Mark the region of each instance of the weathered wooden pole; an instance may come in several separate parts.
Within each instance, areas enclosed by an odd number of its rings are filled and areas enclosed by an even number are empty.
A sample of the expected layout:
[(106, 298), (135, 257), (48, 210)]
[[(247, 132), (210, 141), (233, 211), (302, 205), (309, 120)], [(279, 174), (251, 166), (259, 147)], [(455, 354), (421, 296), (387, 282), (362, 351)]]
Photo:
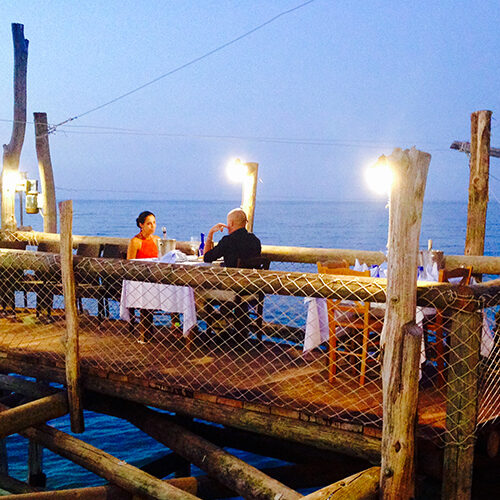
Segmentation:
[(3, 144), (3, 164), (1, 190), (1, 224), (2, 230), (16, 231), (15, 209), (15, 196), (18, 177), (19, 162), (25, 134), (26, 122), (27, 78), (28, 40), (24, 38), (24, 25), (13, 23), (12, 30), (14, 49), (14, 112), (12, 134), (9, 144)]
[(46, 476), (43, 471), (43, 447), (39, 444), (29, 439), (28, 448), (28, 485), (33, 486), (45, 487), (46, 483)]
[(485, 110), (472, 113), (471, 118), (470, 173), (468, 211), (465, 250), (465, 255), (484, 255), (485, 232), (488, 198), (489, 174), (490, 143), (491, 111)]
[(2, 438), (19, 431), (29, 426), (36, 425), (64, 415), (68, 412), (68, 403), (66, 394), (61, 392), (9, 409), (0, 412), (0, 437)]
[(417, 410), (419, 365), (422, 331), (415, 323), (416, 306), (417, 262), (423, 202), (427, 174), (431, 156), (413, 148), (403, 151), (397, 148), (387, 160), (393, 170), (394, 178), (390, 196), (388, 256), (387, 304), (382, 335), (383, 431), (382, 438), (380, 488), (381, 499), (409, 499), (414, 497), (415, 479), (415, 429)]
[(482, 314), (479, 310), (479, 302), (472, 297), (472, 292), (464, 287), (460, 292), (452, 318), (451, 331), (449, 337), (448, 377), (445, 444), (443, 470), (442, 496), (443, 500), (463, 500), (470, 499), (472, 483), (475, 435), (478, 407), (478, 388), (480, 357), (480, 348), (482, 328)]
[(79, 433), (84, 431), (83, 409), (81, 397), (80, 366), (79, 353), (78, 320), (76, 302), (75, 281), (73, 267), (72, 238), (72, 218), (73, 212), (71, 199), (59, 203), (61, 232), (60, 240), (61, 269), (65, 307), (66, 329), (66, 376), (71, 425), (72, 432)]
[(244, 164), (248, 170), (242, 182), (242, 201), (241, 205), (247, 216), (247, 223), (246, 228), (249, 232), (253, 232), (255, 208), (256, 194), (258, 178), (258, 163), (249, 162)]
[(47, 113), (34, 113), (34, 117), (36, 144), (36, 148), (41, 186), (41, 191), (43, 211), (44, 232), (53, 233), (57, 233), (57, 218), (56, 201), (54, 180), (50, 152), (48, 133)]
[(8, 454), (7, 450), (6, 441), (5, 439), (0, 439), (0, 473), (7, 474), (8, 474)]
[(335, 483), (307, 495), (302, 499), (307, 500), (350, 500), (354, 499), (371, 500), (377, 500), (379, 497), (379, 486), (378, 482), (380, 475), (380, 467), (373, 467), (364, 471), (352, 475)]
[(136, 494), (159, 499), (172, 500), (193, 500), (199, 497), (179, 489), (164, 481), (159, 480), (135, 467), (101, 450), (72, 436), (47, 425), (42, 424), (36, 427), (29, 427), (19, 432), (22, 436), (37, 441), (48, 449), (66, 458), (106, 479), (127, 491)]

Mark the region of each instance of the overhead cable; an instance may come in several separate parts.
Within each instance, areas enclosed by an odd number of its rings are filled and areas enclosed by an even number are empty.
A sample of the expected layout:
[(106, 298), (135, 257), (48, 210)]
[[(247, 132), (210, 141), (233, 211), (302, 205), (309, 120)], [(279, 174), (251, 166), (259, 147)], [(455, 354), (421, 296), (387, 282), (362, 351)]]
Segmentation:
[(116, 102), (157, 82), (210, 56), (245, 38), (282, 17), (306, 6), (309, 4), (314, 2), (316, 0), (309, 0), (290, 9), (283, 11), (270, 19), (252, 29), (237, 37), (173, 69), (138, 87), (89, 110), (73, 117), (71, 117), (51, 127), (48, 132), (49, 134), (55, 131), (57, 127), (82, 117)]

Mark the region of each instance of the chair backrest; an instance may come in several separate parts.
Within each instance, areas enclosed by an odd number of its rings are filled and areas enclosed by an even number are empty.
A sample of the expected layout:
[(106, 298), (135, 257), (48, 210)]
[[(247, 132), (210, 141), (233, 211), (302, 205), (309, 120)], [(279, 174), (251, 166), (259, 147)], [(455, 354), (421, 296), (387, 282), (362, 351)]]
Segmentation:
[(77, 247), (77, 255), (83, 256), (86, 257), (99, 257), (100, 255), (100, 251), (101, 247), (100, 244), (84, 243), (79, 243)]
[(27, 245), (28, 241), (0, 241), (0, 248), (8, 249), (25, 250), (26, 250)]
[(450, 269), (452, 270), (441, 269), (439, 272), (439, 279), (438, 277), (439, 282), (450, 282), (450, 279), (457, 278), (461, 278), (460, 285), (462, 286), (471, 284), (470, 283), (472, 272), (472, 267), (459, 267), (461, 268)]
[(338, 268), (323, 267), (322, 262), (317, 263), (319, 273), (335, 275), (353, 276), (366, 277), (370, 277), (370, 270), (362, 271), (357, 271), (353, 270), (348, 267), (336, 267)]
[(245, 259), (238, 259), (236, 267), (240, 268), (251, 269), (265, 270), (269, 270), (270, 264), (270, 259), (264, 257), (256, 257)]
[(114, 244), (110, 244), (106, 243), (103, 247), (102, 254), (101, 256), (104, 258), (115, 258), (126, 259), (126, 248), (121, 245)]
[(321, 269), (325, 269), (325, 268), (329, 269), (348, 268), (349, 268), (349, 264), (347, 260), (343, 259), (341, 260), (334, 260), (324, 261), (320, 262), (320, 261), (317, 262), (318, 272), (322, 273), (326, 273), (326, 271), (322, 271)]
[(40, 242), (38, 245), (37, 250), (40, 252), (56, 253), (60, 253), (60, 246), (59, 242)]

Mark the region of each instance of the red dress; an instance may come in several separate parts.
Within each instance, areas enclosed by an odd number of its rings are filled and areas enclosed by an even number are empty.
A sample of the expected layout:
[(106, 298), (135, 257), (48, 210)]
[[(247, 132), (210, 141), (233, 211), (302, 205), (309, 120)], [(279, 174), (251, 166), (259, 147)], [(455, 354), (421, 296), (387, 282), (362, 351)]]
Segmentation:
[(137, 259), (150, 258), (158, 258), (158, 250), (156, 242), (156, 239), (151, 238), (149, 239), (143, 239), (141, 246), (138, 250), (136, 256)]

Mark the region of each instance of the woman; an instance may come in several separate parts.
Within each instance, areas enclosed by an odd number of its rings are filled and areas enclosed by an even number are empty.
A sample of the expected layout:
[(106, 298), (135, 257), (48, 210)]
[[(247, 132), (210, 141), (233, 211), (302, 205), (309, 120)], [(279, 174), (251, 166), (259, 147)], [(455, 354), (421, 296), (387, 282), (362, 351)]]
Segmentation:
[(144, 211), (137, 217), (136, 222), (137, 225), (140, 229), (140, 233), (133, 237), (130, 242), (127, 251), (127, 259), (158, 258), (157, 240), (160, 238), (154, 234), (156, 227), (156, 222), (154, 214), (148, 211)]

